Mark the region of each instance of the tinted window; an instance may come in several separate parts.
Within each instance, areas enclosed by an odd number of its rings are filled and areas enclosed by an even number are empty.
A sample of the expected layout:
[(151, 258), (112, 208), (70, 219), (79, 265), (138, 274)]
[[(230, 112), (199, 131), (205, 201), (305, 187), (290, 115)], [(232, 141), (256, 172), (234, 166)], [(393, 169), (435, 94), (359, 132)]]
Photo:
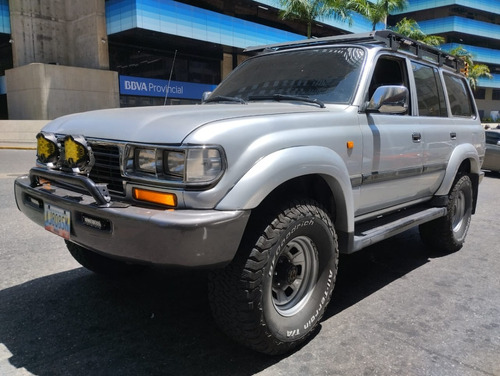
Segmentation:
[(447, 89), (448, 97), (450, 104), (452, 115), (455, 116), (472, 117), (473, 115), (471, 100), (465, 81), (465, 80), (459, 77), (450, 75), (445, 73), (444, 78)]
[(364, 57), (364, 51), (359, 48), (345, 48), (333, 48), (313, 49), (276, 53), (260, 56), (247, 60), (232, 72), (230, 76), (217, 87), (212, 96), (225, 96), (236, 97), (246, 100), (250, 97), (267, 96), (278, 94), (315, 98), (327, 103), (348, 103), (352, 100), (358, 81)]
[[(370, 100), (378, 87), (384, 86), (392, 86), (392, 85), (409, 87), (408, 82), (408, 76), (406, 66), (406, 62), (404, 59), (396, 58), (392, 56), (381, 56), (377, 61), (369, 87), (367, 100)], [(412, 112), (408, 108), (408, 111), (400, 115), (407, 115)]]
[(447, 113), (443, 90), (438, 71), (436, 68), (431, 67), (414, 62), (412, 62), (418, 100), (419, 116), (437, 116), (446, 117)]

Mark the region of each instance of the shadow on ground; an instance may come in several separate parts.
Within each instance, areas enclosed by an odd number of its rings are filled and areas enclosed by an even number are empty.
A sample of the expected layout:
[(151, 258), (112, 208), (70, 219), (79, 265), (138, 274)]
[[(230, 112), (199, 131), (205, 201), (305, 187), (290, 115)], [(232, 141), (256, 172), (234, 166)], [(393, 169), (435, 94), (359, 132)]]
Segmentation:
[[(155, 270), (128, 280), (104, 279), (81, 268), (41, 278), (4, 290), (0, 292), (1, 314), (0, 340), (12, 354), (9, 363), (18, 368), (22, 367), (37, 375), (170, 375), (252, 375), (283, 359), (258, 354), (241, 347), (224, 336), (216, 327), (210, 313), (206, 290), (206, 276), (205, 272), (173, 273)], [(351, 306), (395, 280), (427, 262), (429, 257), (418, 237), (418, 232), (413, 230), (353, 255), (341, 257), (341, 265), (333, 300), (326, 313), (325, 320), (335, 320), (335, 314)]]

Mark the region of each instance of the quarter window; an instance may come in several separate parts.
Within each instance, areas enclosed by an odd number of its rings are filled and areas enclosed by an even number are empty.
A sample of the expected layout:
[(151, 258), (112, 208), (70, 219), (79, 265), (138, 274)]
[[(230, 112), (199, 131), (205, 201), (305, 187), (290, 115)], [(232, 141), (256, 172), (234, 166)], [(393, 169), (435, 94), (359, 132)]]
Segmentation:
[(453, 116), (469, 117), (473, 117), (473, 110), (472, 103), (469, 90), (468, 91), (467, 86), (465, 80), (459, 77), (454, 76), (445, 73), (444, 78), (447, 90), (449, 103), (450, 103), (451, 111)]
[(445, 102), (444, 93), (437, 69), (416, 62), (412, 62), (412, 65), (416, 87), (418, 101), (419, 115), (422, 116), (447, 117), (446, 103)]

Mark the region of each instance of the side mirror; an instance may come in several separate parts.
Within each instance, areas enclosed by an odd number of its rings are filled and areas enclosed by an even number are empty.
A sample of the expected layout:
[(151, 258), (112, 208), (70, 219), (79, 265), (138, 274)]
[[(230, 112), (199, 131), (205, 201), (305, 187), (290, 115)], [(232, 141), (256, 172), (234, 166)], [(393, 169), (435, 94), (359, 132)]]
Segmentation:
[(212, 93), (211, 91), (205, 91), (207, 92), (203, 92), (201, 99), (202, 104), (203, 103), (209, 98)]
[(404, 86), (387, 85), (389, 86), (381, 86), (376, 89), (372, 97), (368, 103), (365, 109), (366, 112), (374, 112), (390, 114), (402, 114), (408, 112), (409, 94), (408, 89)]

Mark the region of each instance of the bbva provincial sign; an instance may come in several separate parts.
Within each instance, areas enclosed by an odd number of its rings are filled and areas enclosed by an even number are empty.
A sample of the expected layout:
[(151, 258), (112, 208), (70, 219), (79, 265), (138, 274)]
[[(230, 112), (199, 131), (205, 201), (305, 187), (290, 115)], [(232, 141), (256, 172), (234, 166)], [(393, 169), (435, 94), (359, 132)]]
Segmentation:
[(128, 76), (120, 76), (120, 94), (129, 95), (155, 97), (164, 97), (168, 94), (168, 98), (201, 99), (203, 92), (212, 91), (217, 85), (193, 83), (156, 79)]

